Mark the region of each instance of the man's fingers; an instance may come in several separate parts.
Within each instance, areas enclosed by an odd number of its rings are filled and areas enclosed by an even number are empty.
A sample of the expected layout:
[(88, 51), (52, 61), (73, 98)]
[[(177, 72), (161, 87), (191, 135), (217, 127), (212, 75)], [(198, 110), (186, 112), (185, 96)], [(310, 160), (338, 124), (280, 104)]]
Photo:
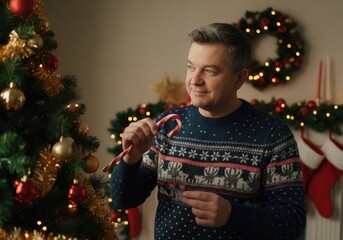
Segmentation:
[(194, 199), (207, 202), (211, 201), (215, 195), (215, 194), (210, 192), (194, 191), (184, 191), (182, 194), (183, 197), (189, 199)]
[(206, 209), (206, 205), (207, 203), (201, 200), (195, 199), (184, 197), (183, 197), (182, 201), (187, 205), (194, 208), (201, 209)]
[(123, 136), (124, 139), (130, 143), (137, 146), (144, 142), (149, 141), (152, 139), (157, 132), (157, 127), (155, 123), (152, 120), (147, 118), (130, 124), (125, 130)]

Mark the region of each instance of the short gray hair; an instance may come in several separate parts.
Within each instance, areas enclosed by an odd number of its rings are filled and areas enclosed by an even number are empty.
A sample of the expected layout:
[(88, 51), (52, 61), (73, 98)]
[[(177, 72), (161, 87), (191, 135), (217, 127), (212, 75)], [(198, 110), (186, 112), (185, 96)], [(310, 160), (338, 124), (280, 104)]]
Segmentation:
[(250, 62), (251, 54), (251, 45), (250, 41), (247, 36), (234, 26), (230, 24), (224, 23), (213, 23), (208, 25), (194, 30), (188, 34), (188, 37), (192, 43), (207, 44), (222, 44), (226, 46), (228, 50), (228, 63), (231, 66), (232, 70), (236, 72), (248, 67)]

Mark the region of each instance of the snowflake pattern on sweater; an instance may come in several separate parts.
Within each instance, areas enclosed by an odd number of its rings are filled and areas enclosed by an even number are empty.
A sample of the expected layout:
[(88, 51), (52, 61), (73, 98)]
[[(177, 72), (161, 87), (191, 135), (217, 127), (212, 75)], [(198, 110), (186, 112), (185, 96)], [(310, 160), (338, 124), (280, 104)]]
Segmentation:
[[(266, 239), (295, 239), (301, 232), (305, 224), (304, 193), (297, 146), (291, 131), (285, 123), (266, 114), (254, 108), (247, 102), (242, 99), (242, 106), (232, 114), (223, 118), (215, 119), (202, 116), (196, 107), (191, 105), (184, 108), (178, 108), (171, 111), (180, 115), (182, 119), (182, 127), (179, 133), (172, 138), (167, 138), (166, 133), (173, 129), (176, 123), (170, 120), (161, 127), (150, 150), (144, 155), (139, 167), (136, 167), (136, 180), (126, 178), (131, 184), (120, 185), (117, 181), (123, 181), (123, 175), (119, 171), (129, 171), (122, 161), (113, 173), (111, 186), (115, 203), (124, 202), (129, 196), (116, 197), (117, 194), (122, 194), (128, 190), (126, 186), (131, 185), (141, 194), (129, 194), (134, 205), (143, 202), (157, 183), (159, 202), (155, 222), (155, 239)], [(182, 204), (181, 199), (181, 193), (186, 190), (191, 190), (214, 192), (230, 201), (233, 207), (231, 215), (227, 224), (220, 228), (205, 228), (197, 225), (189, 207)], [(145, 181), (137, 186), (138, 181)], [(166, 112), (161, 117), (171, 112)]]

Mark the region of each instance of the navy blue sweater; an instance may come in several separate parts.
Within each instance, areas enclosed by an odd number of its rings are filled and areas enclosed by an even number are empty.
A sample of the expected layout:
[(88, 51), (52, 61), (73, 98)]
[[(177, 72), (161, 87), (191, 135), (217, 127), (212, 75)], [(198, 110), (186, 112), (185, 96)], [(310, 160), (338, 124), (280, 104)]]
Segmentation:
[[(111, 183), (111, 196), (116, 207), (122, 209), (131, 208), (142, 204), (154, 188), (158, 185), (158, 205), (155, 220), (155, 239), (228, 239), (239, 240), (258, 239), (293, 240), (297, 239), (303, 230), (305, 225), (304, 190), (297, 146), (291, 131), (284, 122), (256, 109), (243, 99), (241, 107), (231, 114), (222, 118), (207, 118), (201, 115), (196, 107), (192, 105), (182, 108), (178, 108), (164, 113), (157, 120), (170, 113), (176, 113), (182, 117), (182, 127), (179, 133), (169, 139), (166, 135), (177, 123), (173, 120), (167, 121), (160, 129), (151, 148), (136, 165), (128, 165), (122, 159), (112, 172)], [(225, 226), (218, 228), (208, 228), (197, 225), (190, 208), (181, 202), (181, 193), (185, 190), (196, 190), (213, 192), (218, 194), (231, 202), (232, 210), (229, 220)]]

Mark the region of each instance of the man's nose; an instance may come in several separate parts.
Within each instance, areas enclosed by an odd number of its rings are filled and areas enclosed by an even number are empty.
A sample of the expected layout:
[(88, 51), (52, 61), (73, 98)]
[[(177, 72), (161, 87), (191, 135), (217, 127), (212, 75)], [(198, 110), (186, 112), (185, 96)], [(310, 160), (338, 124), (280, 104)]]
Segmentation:
[(202, 75), (201, 71), (195, 71), (192, 76), (192, 84), (196, 85), (200, 85), (204, 83), (203, 74)]

